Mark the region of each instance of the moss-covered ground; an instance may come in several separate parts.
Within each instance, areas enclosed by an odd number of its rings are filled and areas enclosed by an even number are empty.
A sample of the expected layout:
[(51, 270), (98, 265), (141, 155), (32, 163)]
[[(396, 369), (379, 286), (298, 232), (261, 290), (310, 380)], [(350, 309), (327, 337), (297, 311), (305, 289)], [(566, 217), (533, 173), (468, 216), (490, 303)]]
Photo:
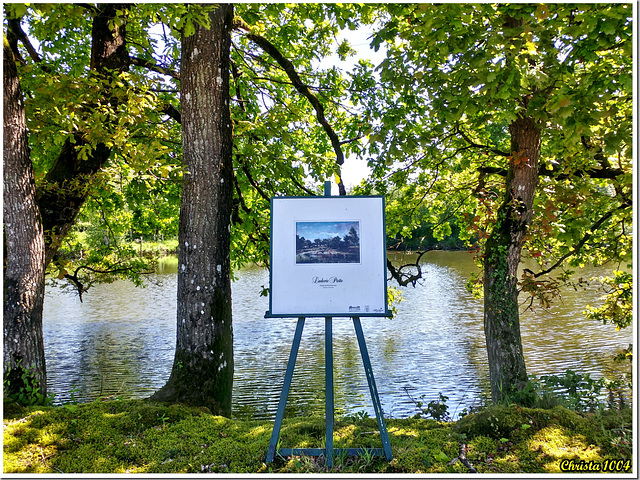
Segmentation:
[[(337, 457), (331, 470), (325, 467), (322, 457), (277, 458), (273, 463), (264, 463), (274, 422), (236, 420), (215, 416), (201, 409), (128, 400), (119, 400), (53, 407), (21, 407), (11, 403), (4, 404), (4, 473), (307, 473), (330, 472), (343, 473), (469, 473), (472, 468), (481, 473), (559, 473), (562, 460), (602, 462), (609, 460), (624, 460), (619, 466), (632, 468), (631, 410), (608, 411), (598, 414), (579, 414), (561, 407), (550, 409), (530, 409), (514, 406), (489, 408), (450, 423), (424, 419), (387, 419), (387, 425), (394, 458), (389, 462), (377, 457)], [(322, 448), (324, 444), (325, 418), (285, 418), (281, 434), (281, 446), (293, 448)], [(336, 420), (334, 448), (381, 447), (380, 436), (375, 419), (365, 418), (346, 421)]]

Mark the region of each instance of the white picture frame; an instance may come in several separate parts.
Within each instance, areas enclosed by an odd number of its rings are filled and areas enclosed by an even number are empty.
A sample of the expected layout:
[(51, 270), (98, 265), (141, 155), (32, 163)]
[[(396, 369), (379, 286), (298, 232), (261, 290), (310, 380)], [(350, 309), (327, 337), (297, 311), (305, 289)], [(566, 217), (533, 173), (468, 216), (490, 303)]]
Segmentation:
[(271, 199), (271, 233), (269, 309), (265, 317), (311, 317), (315, 316), (390, 317), (387, 300), (384, 196), (327, 196), (322, 197), (275, 197)]

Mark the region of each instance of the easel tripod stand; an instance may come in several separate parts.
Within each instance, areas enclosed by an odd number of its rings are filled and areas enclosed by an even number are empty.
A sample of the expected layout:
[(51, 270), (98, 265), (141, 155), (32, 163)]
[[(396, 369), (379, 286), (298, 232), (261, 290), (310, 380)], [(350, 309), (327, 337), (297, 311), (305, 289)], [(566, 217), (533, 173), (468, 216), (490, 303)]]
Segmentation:
[(287, 399), (291, 384), (298, 351), (306, 317), (299, 317), (293, 341), (279, 403), (266, 461), (273, 462), (276, 455), (287, 456), (297, 455), (326, 456), (326, 467), (332, 467), (334, 455), (345, 454), (351, 456), (367, 454), (375, 456), (384, 456), (388, 462), (393, 458), (388, 434), (376, 386), (368, 352), (362, 329), (360, 317), (352, 317), (367, 380), (382, 440), (382, 448), (359, 448), (333, 449), (334, 411), (333, 364), (332, 317), (325, 317), (325, 377), (326, 399), (326, 444), (326, 448), (277, 448)]

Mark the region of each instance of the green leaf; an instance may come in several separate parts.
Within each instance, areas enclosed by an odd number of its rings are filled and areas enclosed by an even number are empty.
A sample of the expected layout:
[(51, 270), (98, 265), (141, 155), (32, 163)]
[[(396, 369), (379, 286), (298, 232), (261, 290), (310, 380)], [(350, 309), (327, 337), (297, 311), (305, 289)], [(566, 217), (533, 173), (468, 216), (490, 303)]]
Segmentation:
[(441, 451), (436, 454), (434, 454), (434, 458), (436, 461), (445, 463), (450, 461), (449, 457)]
[(190, 19), (185, 22), (183, 33), (187, 37), (192, 36), (195, 32), (195, 27), (192, 21)]
[(28, 8), (27, 4), (21, 3), (8, 3), (4, 5), (7, 12), (9, 18), (21, 18), (28, 14)]

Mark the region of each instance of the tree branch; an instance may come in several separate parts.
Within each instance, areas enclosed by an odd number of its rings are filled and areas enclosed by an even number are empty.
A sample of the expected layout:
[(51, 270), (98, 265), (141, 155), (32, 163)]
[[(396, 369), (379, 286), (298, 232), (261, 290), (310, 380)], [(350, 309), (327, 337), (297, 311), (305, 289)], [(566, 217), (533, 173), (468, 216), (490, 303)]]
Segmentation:
[[(238, 68), (235, 62), (231, 62), (231, 69), (232, 77), (234, 81), (236, 89), (236, 96), (241, 110), (246, 116), (246, 110), (242, 93), (241, 86), (239, 81), (240, 75)], [(236, 156), (243, 171), (252, 185), (256, 188), (263, 198), (265, 198), (265, 194), (261, 191), (252, 177), (245, 164), (241, 161), (239, 156)], [(303, 185), (299, 183), (295, 177), (291, 175), (291, 180), (296, 186), (309, 195), (315, 196), (315, 194)], [(237, 181), (237, 177), (235, 177), (236, 181), (236, 188), (239, 198), (241, 195)], [(258, 136), (251, 134), (250, 139), (259, 142)], [(249, 211), (245, 206), (245, 211), (249, 212)], [(242, 202), (244, 206), (244, 201), (240, 198)]]
[(492, 175), (498, 175), (504, 177), (508, 176), (507, 175), (507, 169), (502, 168), (498, 167), (492, 167), (484, 166), (479, 167), (478, 170), (480, 174), (485, 175), (487, 174)]
[[(246, 37), (258, 45), (278, 63), (284, 70), (292, 82), (295, 89), (309, 101), (313, 107), (316, 113), (316, 117), (326, 132), (330, 140), (336, 156), (336, 162), (338, 166), (342, 166), (344, 162), (344, 155), (339, 138), (326, 118), (324, 112), (324, 107), (316, 96), (311, 92), (309, 88), (301, 79), (292, 62), (285, 57), (272, 43), (265, 38), (252, 32), (250, 27), (241, 19), (237, 17), (234, 20), (234, 28), (241, 29), (247, 32)], [(340, 195), (346, 195), (346, 190), (340, 177), (338, 184)]]
[[(83, 269), (88, 270), (94, 273), (102, 274), (123, 273), (130, 271), (135, 270), (136, 267), (123, 267), (113, 268), (106, 270), (101, 270), (91, 267), (87, 265), (81, 265), (75, 269), (74, 274), (65, 274), (64, 277), (72, 283), (73, 283), (78, 293), (79, 298), (82, 303), (82, 297), (83, 293), (87, 291), (90, 285), (86, 287), (84, 285), (80, 280), (78, 276), (79, 272)], [(141, 272), (141, 274), (148, 275), (154, 272)]]
[(270, 196), (266, 194), (258, 184), (253, 178), (250, 172), (244, 162), (240, 160), (240, 156), (237, 155), (236, 157), (238, 160), (238, 164), (250, 183), (256, 190), (262, 198), (269, 202), (271, 201)]
[(243, 210), (248, 213), (251, 213), (251, 211), (247, 206), (244, 200), (241, 189), (239, 185), (236, 173), (234, 172), (233, 178), (234, 182), (234, 186), (236, 191), (237, 199), (234, 198), (233, 205), (232, 222), (235, 226), (243, 223), (240, 217), (239, 212), (239, 207), (242, 207)]
[[(539, 169), (539, 176), (553, 178), (560, 180), (569, 179), (575, 177), (586, 177), (602, 179), (614, 179), (626, 173), (621, 168), (609, 168), (595, 169), (579, 170), (569, 173), (557, 174), (557, 171), (545, 167)], [(507, 170), (499, 167), (493, 167), (483, 166), (478, 169), (480, 173), (494, 175), (507, 176)]]
[(12, 49), (14, 53), (21, 63), (25, 63), (17, 48), (17, 42), (19, 41), (23, 44), (32, 60), (37, 64), (47, 73), (51, 73), (54, 71), (47, 65), (42, 64), (42, 58), (35, 49), (30, 40), (24, 31), (21, 26), (21, 18), (10, 18), (8, 21), (8, 35)]
[(632, 200), (627, 200), (614, 209), (606, 213), (591, 226), (581, 240), (577, 243), (576, 247), (571, 250), (564, 255), (550, 267), (537, 273), (533, 274), (533, 278), (537, 278), (550, 272), (561, 265), (565, 260), (579, 252), (586, 243), (590, 240), (593, 235), (593, 232), (597, 230), (601, 227), (618, 211), (632, 206)]
[[(581, 142), (586, 151), (592, 154), (593, 158), (600, 164), (601, 168), (595, 168), (584, 170), (577, 170), (573, 172), (560, 174), (555, 170), (544, 167), (540, 167), (538, 172), (539, 176), (554, 178), (560, 180), (569, 179), (573, 177), (586, 177), (602, 179), (614, 179), (626, 173), (622, 168), (613, 168), (606, 157), (602, 152), (602, 148), (594, 146), (589, 137), (581, 136)], [(483, 174), (492, 174), (506, 177), (508, 170), (497, 167), (483, 167), (478, 170)], [(458, 129), (459, 133), (469, 142), (463, 132)]]
[(180, 80), (180, 75), (172, 69), (159, 65), (151, 61), (147, 60), (137, 57), (130, 57), (131, 64), (148, 69), (157, 73), (169, 76), (177, 80)]
[(345, 140), (343, 140), (339, 143), (342, 145), (344, 145), (356, 142), (360, 140), (366, 136), (361, 134), (353, 138)]
[(295, 185), (302, 190), (308, 195), (313, 196), (317, 196), (317, 194), (313, 192), (303, 185), (293, 176), (289, 177)]
[(472, 147), (483, 150), (487, 152), (494, 153), (495, 155), (507, 157), (511, 155), (510, 153), (499, 150), (500, 149), (490, 147), (486, 145), (479, 144), (475, 142), (464, 132), (462, 130), (458, 124), (455, 131)]
[(88, 3), (77, 3), (74, 5), (76, 5), (85, 9), (89, 11), (93, 14), (93, 13), (97, 13), (99, 11), (97, 7), (95, 5)]
[[(416, 282), (422, 278), (422, 272), (420, 264), (420, 260), (425, 253), (435, 249), (430, 249), (423, 252), (418, 252), (419, 254), (415, 262), (415, 263), (403, 265), (397, 268), (393, 265), (391, 261), (387, 259), (387, 266), (392, 278), (396, 280), (400, 286), (407, 286), (410, 282), (415, 288)], [(403, 273), (402, 270), (411, 267), (416, 267), (418, 273)]]
[(181, 112), (175, 107), (171, 104), (167, 104), (162, 108), (161, 112), (167, 115), (178, 123), (181, 124)]

